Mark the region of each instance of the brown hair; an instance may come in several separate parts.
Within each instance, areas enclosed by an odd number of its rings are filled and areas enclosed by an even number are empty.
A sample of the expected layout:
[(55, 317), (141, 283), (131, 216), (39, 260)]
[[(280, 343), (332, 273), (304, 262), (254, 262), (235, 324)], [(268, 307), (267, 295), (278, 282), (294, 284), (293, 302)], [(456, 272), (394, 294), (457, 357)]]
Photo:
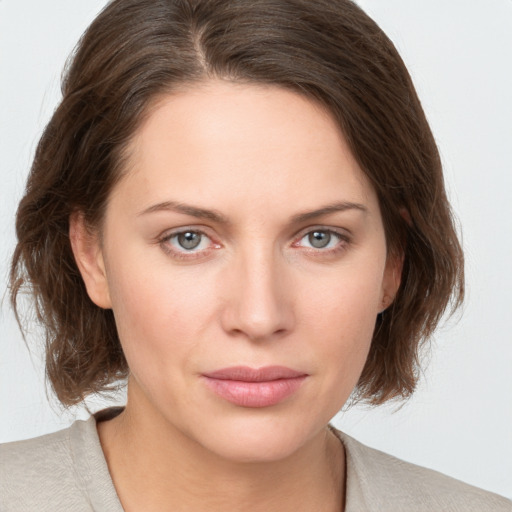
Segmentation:
[(347, 0), (116, 0), (108, 4), (81, 38), (63, 81), (63, 98), (40, 139), (16, 223), (18, 243), (14, 253), (11, 272), (11, 298), (16, 311), (18, 294), (27, 285), (35, 298), (36, 311), (46, 333), (47, 376), (63, 405), (77, 403), (90, 393), (103, 391), (128, 373), (127, 365), (120, 345), (112, 312), (98, 307), (89, 299), (71, 250), (68, 232), (70, 214), (80, 210), (91, 227), (99, 227), (110, 191), (123, 172), (123, 152), (153, 101), (159, 96), (212, 77), (241, 82), (269, 84), (294, 90), (324, 105), (334, 115), (357, 161), (376, 187), (390, 252), (404, 255), (402, 281), (393, 305), (378, 317), (369, 356), (356, 389), (357, 395), (375, 404), (412, 394), (418, 377), (420, 345), (430, 336), (451, 300), (455, 307), (463, 298), (463, 259), (445, 192), (439, 153), (407, 70), (390, 40), (359, 7)]

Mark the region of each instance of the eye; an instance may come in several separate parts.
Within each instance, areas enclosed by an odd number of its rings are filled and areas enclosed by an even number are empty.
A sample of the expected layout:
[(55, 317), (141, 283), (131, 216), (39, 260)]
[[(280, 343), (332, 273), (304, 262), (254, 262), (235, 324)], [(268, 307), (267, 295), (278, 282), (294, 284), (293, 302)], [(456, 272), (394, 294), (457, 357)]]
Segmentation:
[(183, 227), (164, 234), (157, 240), (158, 244), (165, 253), (175, 261), (191, 262), (210, 257), (215, 249), (220, 249), (222, 245), (202, 230), (194, 227)]
[(328, 229), (314, 229), (304, 234), (294, 245), (318, 250), (332, 250), (337, 248), (344, 243), (348, 242), (347, 237), (340, 234), (335, 231)]
[(199, 231), (187, 230), (178, 233), (174, 233), (165, 238), (163, 242), (167, 242), (171, 246), (173, 250), (181, 252), (197, 252), (206, 249), (211, 245), (211, 241), (208, 236)]

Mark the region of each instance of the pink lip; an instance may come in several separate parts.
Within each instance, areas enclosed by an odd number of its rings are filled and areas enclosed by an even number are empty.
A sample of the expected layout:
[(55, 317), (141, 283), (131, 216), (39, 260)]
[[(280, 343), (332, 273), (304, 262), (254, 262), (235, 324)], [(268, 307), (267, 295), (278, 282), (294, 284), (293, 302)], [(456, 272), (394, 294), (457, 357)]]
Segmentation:
[(305, 380), (308, 374), (280, 366), (271, 366), (258, 369), (242, 366), (219, 369), (203, 375), (206, 384), (215, 394), (236, 405), (247, 407), (260, 408), (275, 405), (279, 403), (296, 392)]

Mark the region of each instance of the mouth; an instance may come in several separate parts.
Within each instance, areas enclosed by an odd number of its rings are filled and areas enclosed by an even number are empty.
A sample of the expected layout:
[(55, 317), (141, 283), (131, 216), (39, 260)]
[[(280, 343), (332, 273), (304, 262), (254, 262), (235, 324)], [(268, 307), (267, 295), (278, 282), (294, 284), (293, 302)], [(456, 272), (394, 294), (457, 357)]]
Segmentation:
[(218, 396), (229, 402), (242, 407), (259, 408), (276, 405), (297, 392), (309, 374), (281, 366), (272, 366), (255, 369), (243, 366), (237, 366), (218, 370), (202, 375), (207, 387)]

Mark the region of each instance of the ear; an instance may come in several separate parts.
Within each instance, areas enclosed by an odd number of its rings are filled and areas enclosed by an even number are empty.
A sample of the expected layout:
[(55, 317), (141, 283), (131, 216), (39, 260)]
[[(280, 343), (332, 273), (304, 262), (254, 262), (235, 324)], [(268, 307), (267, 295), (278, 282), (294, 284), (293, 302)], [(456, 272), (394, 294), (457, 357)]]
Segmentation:
[(381, 296), (381, 307), (380, 312), (382, 312), (392, 304), (398, 291), (401, 281), (402, 271), (404, 259), (404, 255), (403, 251), (398, 252), (400, 253), (390, 252), (387, 257), (383, 280)]
[(111, 308), (111, 303), (102, 249), (98, 233), (93, 233), (87, 228), (83, 214), (80, 212), (75, 212), (70, 215), (69, 232), (69, 236), (72, 250), (78, 267), (90, 298), (96, 305), (107, 310)]

